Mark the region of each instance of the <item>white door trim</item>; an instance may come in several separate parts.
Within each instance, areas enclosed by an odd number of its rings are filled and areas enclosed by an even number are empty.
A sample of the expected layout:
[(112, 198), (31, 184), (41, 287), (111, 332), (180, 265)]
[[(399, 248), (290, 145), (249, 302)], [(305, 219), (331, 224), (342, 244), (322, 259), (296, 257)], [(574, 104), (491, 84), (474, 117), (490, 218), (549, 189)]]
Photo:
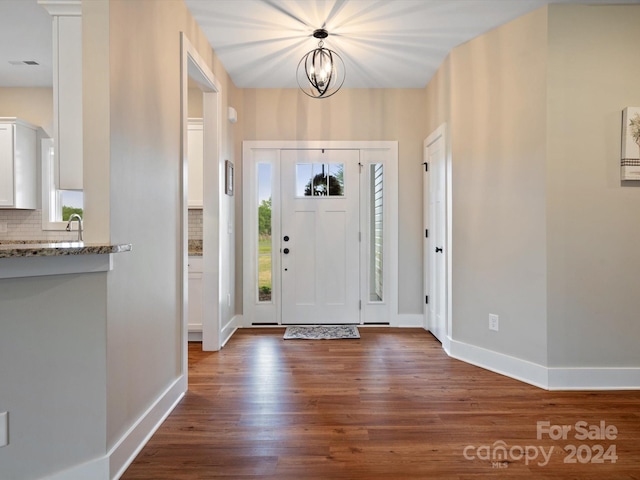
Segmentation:
[[(279, 163), (281, 150), (329, 149), (360, 150), (360, 163), (364, 165), (362, 177), (367, 177), (364, 171), (368, 165), (380, 163), (384, 166), (385, 189), (384, 194), (384, 214), (385, 218), (384, 237), (384, 282), (384, 302), (371, 302), (362, 295), (362, 306), (361, 323), (387, 323), (391, 326), (398, 326), (398, 141), (245, 141), (243, 145), (243, 322), (243, 326), (248, 327), (258, 324), (275, 325), (281, 324), (281, 315), (278, 294), (275, 289), (279, 281), (280, 267), (279, 263), (280, 255), (273, 255), (273, 287), (271, 303), (258, 302), (257, 297), (257, 203), (257, 163), (268, 163), (272, 165), (272, 204), (273, 212), (279, 211), (280, 206), (279, 189)], [(277, 231), (278, 219), (272, 218), (273, 251), (280, 251), (281, 232)], [(367, 262), (365, 248), (361, 248), (361, 285), (368, 285)], [(361, 217), (366, 214), (366, 202), (362, 199), (367, 195), (361, 192)], [(363, 244), (365, 244), (366, 227), (362, 224)]]
[[(425, 164), (429, 162), (429, 147), (442, 138), (444, 142), (445, 172), (445, 245), (444, 249), (446, 276), (445, 294), (446, 314), (446, 335), (441, 339), (444, 350), (449, 353), (453, 329), (452, 316), (452, 247), (451, 230), (452, 226), (451, 197), (451, 175), (450, 144), (447, 135), (447, 124), (442, 124), (424, 140), (423, 148)], [(425, 238), (424, 259), (424, 275), (425, 295), (429, 295), (433, 289), (431, 283), (432, 256), (435, 246), (433, 242), (434, 232), (429, 231), (430, 239)], [(430, 173), (425, 176), (423, 187), (424, 229), (430, 229), (432, 221), (429, 208), (431, 196), (430, 181)], [(425, 305), (424, 315), (425, 319), (425, 327), (427, 330), (430, 322), (429, 306)]]
[(188, 334), (188, 157), (187, 153), (188, 137), (188, 91), (190, 79), (196, 83), (203, 93), (203, 280), (203, 290), (209, 293), (203, 297), (203, 315), (202, 330), (203, 350), (219, 350), (221, 346), (220, 304), (219, 300), (220, 272), (220, 234), (218, 222), (220, 215), (220, 197), (221, 119), (221, 84), (185, 34), (181, 31), (181, 105), (182, 131), (181, 188), (182, 218), (179, 244), (181, 248), (179, 271), (181, 275), (182, 307), (181, 311), (182, 319), (182, 372), (186, 381), (188, 366), (187, 356)]

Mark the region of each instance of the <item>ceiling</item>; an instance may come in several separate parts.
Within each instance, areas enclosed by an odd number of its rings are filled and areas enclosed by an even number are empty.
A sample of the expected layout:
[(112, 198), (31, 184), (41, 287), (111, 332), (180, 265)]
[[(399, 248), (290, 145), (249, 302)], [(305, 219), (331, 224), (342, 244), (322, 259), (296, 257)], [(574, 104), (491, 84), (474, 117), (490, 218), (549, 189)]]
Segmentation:
[[(184, 0), (236, 85), (241, 88), (297, 88), (295, 71), (301, 56), (318, 45), (311, 33), (317, 28), (325, 27), (330, 33), (324, 44), (343, 56), (347, 72), (345, 88), (423, 88), (452, 48), (495, 27), (546, 4), (552, 0)], [(52, 31), (51, 16), (34, 0), (0, 0), (0, 87), (35, 87), (52, 85)], [(556, 3), (640, 4), (640, 0), (555, 0)], [(23, 61), (35, 61), (39, 65), (27, 66)]]
[(346, 76), (344, 87), (349, 88), (424, 88), (452, 48), (513, 19), (549, 3), (640, 3), (638, 0), (449, 0), (184, 0), (234, 82), (239, 88), (297, 88), (296, 68), (303, 54), (317, 47), (318, 41), (311, 36), (316, 28), (325, 28), (329, 33), (325, 46), (339, 53), (345, 62)]
[[(53, 75), (52, 64), (52, 18), (43, 7), (37, 4), (37, 0), (0, 0), (0, 87), (39, 87), (46, 86), (51, 87)], [(39, 65), (30, 65), (23, 64), (14, 65), (9, 62), (36, 61)]]

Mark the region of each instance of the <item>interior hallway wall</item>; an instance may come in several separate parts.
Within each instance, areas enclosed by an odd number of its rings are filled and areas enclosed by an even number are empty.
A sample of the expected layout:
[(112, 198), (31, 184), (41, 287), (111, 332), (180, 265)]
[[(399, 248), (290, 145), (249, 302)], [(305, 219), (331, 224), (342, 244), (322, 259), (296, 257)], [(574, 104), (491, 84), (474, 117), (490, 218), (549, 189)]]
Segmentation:
[(640, 5), (624, 6), (580, 6), (554, 5), (549, 7), (549, 39), (547, 191), (548, 226), (547, 251), (549, 314), (549, 367), (640, 367), (640, 350), (637, 346), (640, 335), (638, 282), (640, 233), (640, 182), (620, 182), (621, 112), (627, 106), (640, 106), (640, 54)]
[[(635, 80), (640, 76), (637, 48), (640, 40), (640, 5), (597, 6), (552, 5), (515, 20), (454, 49), (427, 87), (428, 132), (444, 121), (448, 124), (453, 177), (453, 340), (551, 368), (639, 367), (640, 351), (634, 346), (640, 335), (636, 312), (640, 311), (640, 297), (634, 294), (640, 257), (633, 254), (640, 238), (640, 225), (632, 220), (640, 207), (640, 191), (634, 182), (620, 182), (621, 111), (628, 106), (640, 106), (640, 91)], [(500, 314), (500, 332), (488, 331), (488, 313)]]

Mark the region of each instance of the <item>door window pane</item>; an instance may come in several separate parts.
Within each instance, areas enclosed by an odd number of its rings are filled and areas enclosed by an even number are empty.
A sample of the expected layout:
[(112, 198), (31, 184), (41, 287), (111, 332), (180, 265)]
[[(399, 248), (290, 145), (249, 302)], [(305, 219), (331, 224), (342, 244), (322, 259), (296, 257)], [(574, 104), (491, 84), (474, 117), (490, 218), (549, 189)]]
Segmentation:
[(272, 214), (271, 165), (259, 163), (257, 167), (258, 177), (257, 185), (258, 189), (258, 249), (257, 253), (258, 261), (258, 283), (258, 302), (272, 302), (272, 232), (271, 228)]
[(313, 164), (296, 164), (296, 196), (301, 197), (306, 196), (305, 192), (307, 188), (307, 186), (311, 184), (313, 177)]
[(296, 195), (299, 197), (327, 197), (344, 196), (344, 164), (332, 163), (315, 163), (311, 164), (307, 163), (303, 164), (296, 164)]
[(344, 196), (344, 164), (329, 164), (329, 196)]

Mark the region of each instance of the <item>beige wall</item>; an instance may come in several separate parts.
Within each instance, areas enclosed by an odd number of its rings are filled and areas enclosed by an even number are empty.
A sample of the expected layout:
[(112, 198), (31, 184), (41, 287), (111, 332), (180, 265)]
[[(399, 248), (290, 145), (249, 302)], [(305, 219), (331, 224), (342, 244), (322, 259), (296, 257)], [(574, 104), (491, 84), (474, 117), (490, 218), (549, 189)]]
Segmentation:
[(191, 87), (188, 90), (188, 118), (203, 118), (203, 97), (202, 92), (199, 88)]
[[(451, 106), (452, 102), (451, 93), (451, 55), (447, 57), (429, 82), (426, 88), (426, 130), (428, 135), (437, 129), (443, 122), (447, 124), (451, 122)], [(448, 135), (448, 143), (450, 143), (451, 135)], [(447, 148), (450, 150), (450, 144)]]
[[(453, 339), (541, 364), (546, 364), (546, 258), (545, 189), (546, 63), (547, 59), (546, 10), (541, 9), (498, 28), (453, 50), (450, 56), (450, 90), (451, 102), (450, 135), (452, 161), (453, 221)], [(489, 313), (500, 315), (500, 329), (498, 333), (487, 330)]]
[[(218, 78), (222, 88), (222, 111), (226, 111), (227, 98), (235, 89), (182, 0), (94, 0), (83, 2), (83, 97), (86, 219), (86, 240), (133, 244), (133, 252), (114, 255), (112, 272), (3, 280), (0, 296), (0, 383), (12, 387), (0, 390), (0, 405), (11, 414), (11, 446), (0, 449), (0, 478), (41, 478), (68, 468), (85, 469), (75, 477), (103, 479), (115, 476), (125, 458), (107, 455), (123, 439), (128, 438), (117, 455), (127, 455), (153, 426), (142, 423), (142, 437), (125, 437), (182, 374), (181, 272), (181, 113), (180, 32), (184, 32)], [(222, 155), (235, 158), (234, 131), (224, 122), (222, 136)], [(233, 204), (226, 206), (225, 215), (234, 217)]]
[[(183, 31), (221, 82), (224, 111), (227, 91), (230, 87), (226, 73), (217, 61), (207, 41), (182, 1), (110, 0), (108, 16), (100, 19), (109, 24), (108, 63), (110, 81), (108, 110), (109, 126), (109, 189), (109, 217), (103, 219), (98, 212), (94, 221), (109, 222), (110, 241), (134, 244), (133, 254), (118, 256), (109, 278), (107, 332), (107, 446), (113, 446), (158, 396), (180, 375), (181, 365), (180, 282), (180, 243), (181, 99), (179, 60), (181, 55), (180, 32)], [(233, 153), (233, 145), (229, 145), (226, 129), (223, 125), (223, 154)], [(95, 185), (101, 173), (96, 169), (93, 179)], [(155, 218), (163, 221), (140, 221), (141, 218)], [(88, 202), (87, 217), (92, 213)]]
[(399, 313), (421, 314), (423, 306), (422, 265), (422, 148), (426, 127), (425, 91), (421, 89), (346, 89), (327, 99), (311, 99), (296, 89), (245, 89), (243, 93), (242, 127), (244, 140), (350, 140), (355, 141), (398, 140), (399, 146)]
[(547, 194), (548, 226), (549, 365), (555, 367), (639, 367), (640, 351), (637, 344), (640, 334), (640, 296), (637, 292), (640, 264), (638, 249), (640, 242), (640, 182), (627, 182), (623, 185), (620, 180), (621, 112), (625, 106), (640, 106), (640, 57), (637, 52), (640, 41), (640, 6), (557, 6), (549, 8), (549, 38)]
[[(549, 367), (638, 367), (640, 353), (635, 344), (640, 335), (637, 313), (640, 309), (640, 297), (634, 293), (640, 264), (640, 256), (633, 254), (640, 237), (640, 226), (634, 220), (640, 207), (637, 184), (619, 181), (621, 114), (623, 107), (640, 105), (640, 95), (636, 79), (640, 77), (637, 47), (640, 42), (640, 6), (553, 6), (531, 13), (454, 49), (426, 88), (429, 132), (443, 122), (448, 124), (453, 177), (453, 340)], [(488, 332), (488, 313), (500, 314), (500, 333)]]
[(51, 88), (0, 88), (0, 117), (17, 117), (42, 128), (50, 138), (53, 136), (53, 93)]

